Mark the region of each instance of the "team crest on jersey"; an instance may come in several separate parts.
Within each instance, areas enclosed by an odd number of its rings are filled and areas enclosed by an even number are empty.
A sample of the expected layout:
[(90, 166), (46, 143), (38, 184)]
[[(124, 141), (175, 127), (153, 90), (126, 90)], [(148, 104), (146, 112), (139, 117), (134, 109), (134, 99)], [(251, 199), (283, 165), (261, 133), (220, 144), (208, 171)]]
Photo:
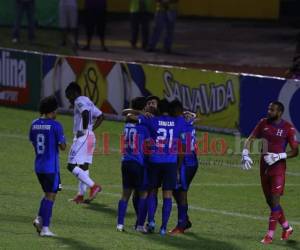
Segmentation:
[(283, 132), (283, 130), (282, 129), (278, 129), (276, 135), (278, 136), (282, 136)]

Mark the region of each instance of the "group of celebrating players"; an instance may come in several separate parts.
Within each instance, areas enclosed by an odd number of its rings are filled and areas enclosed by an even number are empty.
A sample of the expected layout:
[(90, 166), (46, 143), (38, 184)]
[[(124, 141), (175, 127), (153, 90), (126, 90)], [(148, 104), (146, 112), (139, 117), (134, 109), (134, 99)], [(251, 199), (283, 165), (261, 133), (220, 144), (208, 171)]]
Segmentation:
[[(123, 134), (123, 153), (121, 165), (122, 181), (122, 195), (118, 203), (117, 230), (124, 231), (124, 223), (128, 202), (131, 195), (136, 215), (135, 230), (142, 233), (151, 233), (155, 231), (155, 215), (158, 204), (158, 189), (162, 187), (162, 217), (159, 232), (162, 236), (167, 234), (167, 225), (172, 211), (172, 197), (176, 200), (178, 217), (177, 225), (168, 233), (172, 235), (182, 234), (192, 226), (188, 213), (188, 190), (198, 168), (196, 133), (194, 125), (197, 120), (195, 113), (184, 111), (182, 104), (177, 100), (169, 102), (165, 99), (160, 100), (156, 95), (146, 97), (137, 97), (131, 100), (131, 108), (123, 111), (125, 117), (125, 124)], [(262, 138), (267, 143), (263, 145), (260, 171), (263, 191), (271, 211), (268, 231), (261, 242), (266, 245), (272, 243), (277, 221), (281, 224), (283, 230), (281, 239), (286, 241), (293, 232), (293, 228), (289, 224), (280, 205), (280, 197), (283, 193), (285, 181), (286, 158), (298, 156), (298, 145), (293, 126), (281, 118), (285, 108), (280, 102), (274, 101), (269, 105), (267, 118), (262, 119), (246, 141), (242, 155), (242, 168), (246, 170), (250, 169), (253, 163), (249, 153), (252, 141), (257, 138)], [(59, 154), (59, 149), (66, 150), (66, 142), (61, 124), (55, 120), (58, 106), (56, 99), (52, 96), (42, 99), (40, 105), (40, 111), (41, 117), (32, 122), (29, 137), (34, 147), (36, 155), (35, 162), (35, 172), (45, 194), (41, 201), (38, 214), (33, 223), (40, 236), (56, 236), (49, 229), (55, 197), (60, 185)], [(95, 147), (95, 136), (93, 131), (103, 122), (103, 114), (93, 103), (89, 98), (82, 95), (80, 87), (77, 83), (73, 82), (65, 89), (65, 94), (74, 110), (74, 139), (70, 151), (68, 161), (68, 169), (79, 181), (77, 195), (71, 200), (76, 203), (91, 202), (101, 190), (101, 186), (95, 183), (89, 175), (89, 166), (92, 162), (93, 154)], [(89, 186), (90, 190), (89, 196), (85, 201), (84, 196)], [(286, 144), (290, 145), (291, 150), (286, 152)]]

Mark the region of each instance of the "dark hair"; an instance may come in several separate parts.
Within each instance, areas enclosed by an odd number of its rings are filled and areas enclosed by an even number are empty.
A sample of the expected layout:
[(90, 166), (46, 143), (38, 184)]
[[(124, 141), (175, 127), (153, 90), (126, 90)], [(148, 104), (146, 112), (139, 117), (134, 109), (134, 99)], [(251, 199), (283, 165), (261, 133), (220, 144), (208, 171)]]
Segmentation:
[(74, 92), (79, 94), (80, 96), (81, 94), (81, 88), (77, 83), (73, 81), (73, 82), (70, 83), (65, 90), (65, 94), (67, 95), (67, 93)]
[(55, 96), (49, 96), (44, 98), (40, 101), (39, 110), (39, 111), (41, 115), (46, 114), (53, 112), (58, 108), (58, 104), (56, 99)]
[(277, 106), (279, 111), (283, 113), (285, 109), (284, 105), (282, 105), (284, 104), (278, 101), (273, 101), (272, 104)]
[(152, 95), (148, 96), (147, 96), (145, 101), (147, 102), (154, 99), (158, 101), (159, 103), (160, 99), (160, 98), (156, 96)]
[(137, 97), (131, 100), (131, 108), (135, 110), (143, 110), (146, 104), (146, 98), (144, 97)]
[(169, 108), (169, 113), (173, 116), (174, 116), (178, 113), (182, 113), (183, 111), (183, 106), (181, 102), (177, 99), (173, 100), (172, 103), (171, 101), (169, 106), (170, 110)]
[(159, 101), (158, 105), (158, 109), (161, 114), (164, 113), (169, 113), (170, 105), (170, 103), (165, 99), (163, 99)]

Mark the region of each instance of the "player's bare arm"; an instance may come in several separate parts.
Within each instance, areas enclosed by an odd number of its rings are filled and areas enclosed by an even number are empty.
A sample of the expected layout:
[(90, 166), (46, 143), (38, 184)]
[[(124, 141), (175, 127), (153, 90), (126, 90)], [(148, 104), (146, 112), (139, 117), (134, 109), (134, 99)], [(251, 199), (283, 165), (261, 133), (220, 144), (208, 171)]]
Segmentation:
[(102, 123), (104, 119), (104, 115), (102, 113), (101, 115), (97, 117), (93, 126), (93, 131), (99, 127)]
[(85, 135), (85, 131), (87, 130), (89, 121), (90, 112), (86, 110), (85, 110), (81, 113), (82, 119), (82, 125), (83, 131), (78, 131), (76, 135), (77, 139), (78, 138), (82, 136)]
[(65, 150), (67, 146), (66, 143), (63, 143), (59, 144), (59, 148), (62, 152), (63, 151)]

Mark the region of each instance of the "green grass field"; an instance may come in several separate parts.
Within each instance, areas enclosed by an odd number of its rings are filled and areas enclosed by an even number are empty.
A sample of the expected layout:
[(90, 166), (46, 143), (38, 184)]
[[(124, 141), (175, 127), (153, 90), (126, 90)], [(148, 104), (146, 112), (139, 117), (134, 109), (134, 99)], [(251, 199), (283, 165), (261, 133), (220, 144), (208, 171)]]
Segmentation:
[[(162, 237), (158, 234), (144, 235), (134, 232), (133, 227), (135, 218), (131, 202), (126, 219), (126, 232), (122, 233), (116, 231), (116, 209), (121, 190), (120, 161), (120, 155), (117, 150), (119, 143), (119, 135), (122, 130), (123, 123), (105, 121), (97, 131), (99, 148), (101, 148), (101, 132), (108, 132), (110, 136), (110, 146), (113, 150), (109, 155), (97, 154), (94, 158), (94, 163), (91, 169), (91, 175), (95, 180), (103, 185), (103, 191), (91, 204), (77, 205), (67, 201), (76, 194), (77, 180), (66, 170), (67, 152), (61, 153), (61, 173), (64, 190), (58, 194), (53, 214), (52, 229), (58, 236), (57, 238), (42, 238), (37, 235), (32, 225), (32, 221), (37, 212), (42, 192), (37, 180), (33, 171), (34, 154), (33, 149), (27, 138), (28, 130), (32, 120), (36, 118), (39, 113), (0, 107), (0, 154), (1, 164), (0, 181), (1, 185), (0, 194), (1, 201), (0, 210), (0, 249), (136, 249), (270, 249), (300, 249), (300, 180), (300, 159), (289, 160), (286, 191), (281, 203), (288, 218), (294, 227), (294, 234), (289, 242), (280, 242), (280, 236), (281, 230), (279, 226), (272, 246), (262, 246), (259, 242), (267, 229), (268, 211), (259, 184), (259, 173), (257, 163), (250, 172), (244, 172), (235, 166), (239, 161), (240, 156), (229, 155), (225, 156), (216, 156), (210, 155), (201, 157), (203, 162), (193, 182), (189, 196), (190, 208), (189, 214), (194, 226), (186, 234), (174, 237)], [(72, 126), (72, 117), (59, 115), (58, 120), (63, 124), (69, 144), (72, 140), (71, 134)], [(233, 137), (216, 134), (210, 134), (211, 138), (223, 137), (231, 148), (234, 143)], [(168, 228), (171, 229), (175, 224), (177, 212), (174, 206)], [(160, 202), (156, 220), (159, 225), (161, 206)]]

